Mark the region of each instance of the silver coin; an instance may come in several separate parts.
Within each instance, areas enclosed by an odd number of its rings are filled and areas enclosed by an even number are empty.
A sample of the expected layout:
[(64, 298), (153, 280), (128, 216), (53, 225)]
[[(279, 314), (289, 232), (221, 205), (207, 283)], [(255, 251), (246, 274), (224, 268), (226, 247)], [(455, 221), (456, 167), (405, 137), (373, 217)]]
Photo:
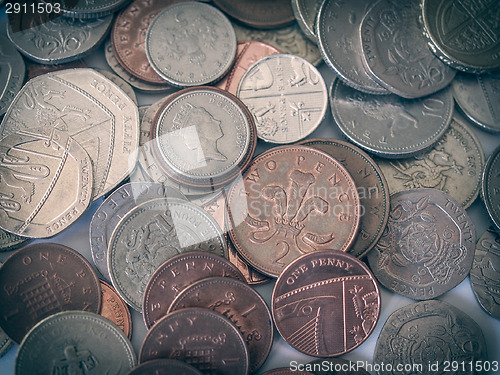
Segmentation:
[(423, 32), (433, 53), (447, 64), (456, 69), (473, 73), (479, 73), (500, 68), (500, 49), (498, 24), (500, 20), (500, 0), (481, 1), (469, 0), (458, 1), (452, 0), (422, 0)]
[(457, 72), (437, 58), (429, 49), (420, 29), (418, 19), (421, 12), (419, 0), (396, 2), (389, 0), (383, 0), (377, 2), (366, 14), (363, 19), (360, 30), (362, 45), (362, 59), (369, 75), (381, 85), (397, 95), (407, 98), (419, 98), (436, 92), (449, 85)]
[(310, 135), (320, 124), (324, 118), (328, 105), (328, 98), (327, 89), (323, 78), (316, 68), (309, 62), (299, 57), (285, 54), (278, 54), (261, 59), (249, 68), (241, 79), (237, 91), (237, 95), (245, 104), (253, 115), (257, 129), (257, 135), (260, 139), (273, 143), (284, 144), (296, 142)]
[(0, 206), (1, 228), (11, 233), (32, 238), (47, 238), (59, 233), (77, 220), (84, 212), (91, 201), (92, 183), (92, 169), (91, 160), (83, 148), (71, 137), (66, 133), (50, 127), (19, 131), (8, 135), (0, 141), (0, 171), (1, 175), (0, 188), (2, 202)]
[(454, 104), (451, 89), (445, 89), (424, 98), (411, 100), (402, 98), (393, 94), (383, 96), (366, 94), (349, 87), (337, 79), (332, 84), (330, 95), (330, 105), (334, 119), (342, 132), (347, 138), (360, 147), (379, 156), (390, 158), (397, 158), (408, 157), (423, 151), (433, 146), (441, 137), (448, 128), (452, 118)]
[(139, 205), (150, 200), (160, 198), (173, 198), (185, 200), (185, 196), (178, 191), (158, 183), (147, 183), (133, 182), (122, 185), (108, 196), (95, 212), (90, 223), (90, 230), (89, 235), (92, 258), (97, 268), (106, 279), (110, 281), (107, 262), (107, 252), (109, 240), (120, 219), (126, 215), (130, 210)]
[(325, 0), (322, 5), (318, 14), (316, 24), (316, 34), (319, 48), (325, 62), (337, 75), (341, 79), (348, 85), (366, 93), (375, 94), (389, 94), (388, 90), (377, 83), (366, 71), (362, 61), (361, 54), (362, 50), (359, 30), (363, 16), (374, 3), (363, 0), (350, 0), (349, 6), (345, 6), (343, 0)]
[(118, 224), (109, 241), (108, 254), (108, 270), (113, 285), (122, 298), (132, 307), (138, 311), (142, 310), (143, 293), (151, 275), (165, 261), (182, 252), (193, 250), (208, 251), (227, 258), (227, 248), (223, 234), (217, 223), (202, 209), (192, 203), (170, 199), (157, 199), (142, 204), (131, 210)]
[(315, 28), (316, 18), (323, 0), (292, 0), (291, 2), (293, 11), (298, 24), (305, 36), (307, 36), (312, 42), (316, 43), (316, 39)]
[(0, 116), (4, 114), (12, 101), (21, 88), (24, 81), (25, 73), (25, 65), (22, 57), (9, 40), (2, 35), (0, 35)]
[(115, 12), (131, 1), (129, 0), (98, 0), (100, 1), (92, 0), (63, 0), (55, 2), (51, 0), (41, 0), (48, 4), (52, 3), (61, 5), (57, 8), (60, 8), (62, 13), (69, 18), (77, 18), (84, 19), (101, 17)]
[[(136, 95), (133, 89), (130, 84), (127, 83), (127, 82), (117, 75), (113, 73), (108, 70), (96, 68), (93, 69), (95, 70), (101, 74), (114, 83), (127, 94), (130, 99), (137, 105), (138, 105), (138, 103)], [(139, 120), (141, 116), (141, 115), (140, 111), (139, 114)]]
[(496, 133), (500, 133), (500, 106), (497, 104), (500, 103), (500, 71), (489, 74), (474, 75), (465, 73), (458, 73), (452, 84), (452, 90), (456, 102), (465, 115), (475, 124), (487, 131)]
[(15, 363), (15, 375), (52, 374), (85, 374), (89, 373), (125, 375), (138, 363), (131, 343), (121, 330), (112, 322), (101, 316), (93, 313), (81, 311), (70, 311), (54, 314), (43, 320), (30, 330), (21, 343), (18, 350)]
[(179, 87), (188, 87), (204, 85), (214, 82), (224, 76), (230, 68), (236, 54), (237, 46), (236, 38), (233, 27), (227, 18), (218, 10), (212, 6), (206, 4), (194, 2), (186, 2), (171, 5), (157, 15), (149, 26), (146, 39), (146, 54), (151, 65), (158, 74), (170, 84)]
[(104, 39), (112, 24), (113, 16), (88, 20), (82, 20), (63, 17), (54, 17), (48, 13), (25, 14), (20, 12), (10, 14), (7, 24), (7, 35), (23, 55), (32, 60), (42, 64), (60, 64), (81, 59), (96, 49)]
[(113, 189), (134, 169), (137, 156), (139, 133), (138, 107), (120, 88), (93, 69), (67, 69), (35, 77), (26, 84), (13, 101), (0, 126), (0, 135), (4, 136), (13, 132), (40, 126), (48, 126), (62, 131), (73, 137), (88, 153), (92, 161), (93, 177), (92, 199), (97, 199)]
[[(4, 355), (10, 348), (13, 342), (12, 341), (3, 330), (3, 329), (0, 328), (0, 357)], [(0, 268), (2, 264), (0, 261)]]
[(0, 229), (0, 251), (10, 251), (15, 249), (25, 243), (28, 239), (29, 238), (18, 236)]
[(488, 157), (482, 178), (482, 197), (489, 215), (496, 227), (500, 229), (500, 147), (499, 147)]

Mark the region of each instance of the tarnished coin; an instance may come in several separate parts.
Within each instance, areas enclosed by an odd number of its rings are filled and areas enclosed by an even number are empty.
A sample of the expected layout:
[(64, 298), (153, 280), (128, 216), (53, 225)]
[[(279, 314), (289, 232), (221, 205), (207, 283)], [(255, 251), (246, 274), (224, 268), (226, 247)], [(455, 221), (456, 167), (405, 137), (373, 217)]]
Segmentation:
[[(127, 83), (127, 82), (117, 75), (113, 73), (108, 70), (96, 68), (93, 69), (95, 70), (101, 74), (114, 83), (127, 94), (128, 97), (137, 105), (138, 105), (138, 103), (136, 95), (133, 89), (130, 84)], [(140, 113), (139, 116), (140, 118)]]
[(407, 98), (417, 98), (432, 94), (449, 85), (455, 76), (456, 71), (437, 58), (430, 50), (422, 34), (419, 23), (420, 7), (420, 0), (413, 0), (401, 2), (394, 2), (390, 0), (384, 0), (375, 2), (363, 18), (360, 30), (362, 46), (362, 60), (370, 76), (383, 87), (400, 96)]
[(130, 371), (127, 375), (152, 375), (150, 374), (159, 375), (203, 375), (200, 371), (194, 367), (183, 362), (178, 360), (168, 359), (158, 359), (154, 360), (150, 360), (139, 365)]
[(331, 358), (329, 359), (318, 359), (311, 362), (305, 365), (305, 368), (310, 370), (314, 375), (370, 375), (365, 369), (360, 366), (358, 362), (353, 362), (340, 358)]
[(216, 81), (225, 75), (230, 68), (236, 53), (237, 46), (235, 33), (229, 20), (218, 10), (210, 5), (197, 2), (185, 2), (172, 5), (162, 11), (152, 20), (147, 32), (146, 41), (146, 54), (151, 65), (158, 75), (174, 86), (181, 87), (188, 87), (205, 85)]
[(139, 355), (139, 363), (159, 358), (167, 358), (180, 360), (197, 368), (202, 371), (209, 369), (214, 373), (222, 375), (248, 375), (249, 363), (248, 349), (240, 332), (227, 318), (218, 313), (208, 309), (198, 308), (188, 308), (171, 313), (160, 320), (149, 330), (142, 344)]
[(386, 230), (376, 246), (368, 255), (369, 264), (378, 281), (387, 288), (402, 295), (419, 300), (426, 300), (438, 297), (463, 281), (471, 269), (476, 241), (475, 226), (465, 210), (447, 194), (437, 189), (414, 189), (391, 195), (391, 211)]
[(25, 74), (25, 65), (22, 57), (9, 40), (2, 35), (0, 35), (0, 116), (4, 114), (14, 98), (23, 85)]
[(497, 147), (489, 157), (486, 164), (482, 178), (482, 197), (490, 217), (495, 225), (500, 229), (500, 147)]
[(71, 310), (84, 310), (96, 313), (101, 309), (101, 293), (99, 281), (96, 273), (86, 259), (74, 250), (62, 245), (50, 243), (41, 243), (24, 247), (11, 255), (0, 269), (0, 297), (2, 301), (0, 305), (0, 326), (14, 342), (20, 343), (24, 336), (33, 326), (44, 318), (57, 312)]
[(144, 292), (143, 307), (143, 316), (146, 326), (149, 328), (155, 324), (159, 319), (165, 316), (171, 304), (179, 293), (185, 288), (199, 280), (210, 277), (228, 277), (245, 282), (245, 279), (239, 270), (226, 259), (208, 252), (194, 251), (180, 254), (168, 260), (159, 267), (151, 277)]
[(8, 232), (1, 229), (0, 230), (0, 252), (5, 251), (10, 251), (15, 249), (25, 243), (28, 239), (27, 237), (22, 237)]
[(283, 144), (295, 142), (305, 138), (317, 128), (324, 118), (328, 105), (328, 95), (326, 86), (322, 76), (313, 65), (300, 57), (284, 54), (278, 54), (261, 59), (249, 68), (242, 77), (238, 86), (237, 95), (245, 104), (253, 115), (257, 129), (257, 134), (259, 138), (269, 142)]
[(81, 311), (57, 313), (45, 319), (33, 328), (21, 343), (16, 357), (15, 370), (16, 375), (51, 374), (69, 374), (86, 373), (126, 375), (137, 363), (135, 352), (130, 342), (118, 327), (107, 319), (97, 314)]
[(360, 216), (360, 200), (353, 179), (340, 163), (324, 152), (306, 146), (283, 146), (274, 148), (259, 155), (240, 178), (233, 185), (228, 195), (229, 217), (229, 234), (237, 250), (244, 259), (259, 271), (269, 276), (277, 277), (287, 265), (302, 254), (324, 249), (335, 249), (346, 251), (350, 248), (358, 231)]
[[(377, 342), (374, 355), (374, 363), (385, 363), (383, 370), (378, 371), (378, 375), (393, 375), (402, 373), (390, 369), (395, 369), (400, 366), (410, 366), (421, 365), (421, 373), (430, 374), (442, 373), (447, 363), (460, 363), (469, 364), (484, 363), (487, 359), (487, 350), (485, 340), (479, 325), (461, 310), (440, 300), (431, 300), (418, 302), (401, 308), (392, 313), (384, 325)], [(467, 365), (457, 370), (450, 369), (447, 373), (457, 375), (467, 375), (478, 374), (474, 366)]]
[(292, 24), (295, 20), (292, 8), (289, 0), (254, 0), (250, 2), (243, 0), (214, 0), (214, 4), (233, 18), (244, 24), (256, 29), (270, 29), (283, 27)]
[(486, 230), (477, 243), (475, 250), (474, 260), (470, 274), (470, 279), (473, 291), (479, 303), (483, 308), (487, 312), (497, 319), (500, 319), (500, 293), (499, 289), (500, 281), (500, 232), (492, 226), (490, 229)]
[(315, 30), (316, 19), (323, 0), (292, 0), (291, 3), (294, 14), (298, 24), (305, 36), (315, 43), (317, 42)]
[[(131, 0), (101, 0), (97, 1), (93, 0), (63, 0), (56, 3), (60, 5), (61, 12), (70, 19), (86, 19), (88, 18), (93, 19), (97, 17), (101, 17), (105, 15), (110, 14), (118, 10), (127, 4)], [(54, 0), (41, 0), (46, 3), (54, 3)]]
[(277, 328), (283, 338), (294, 348), (308, 355), (320, 357), (332, 357), (344, 354), (354, 349), (363, 343), (375, 328), (380, 312), (380, 292), (376, 280), (366, 265), (355, 257), (338, 251), (330, 250), (305, 254), (288, 265), (280, 275), (273, 291), (271, 302), (273, 317)]
[[(5, 332), (0, 328), (0, 357), (4, 355), (10, 348), (13, 342), (9, 338)], [(0, 261), (0, 269), (2, 265), (2, 264)]]
[(99, 314), (111, 321), (119, 328), (123, 331), (126, 336), (130, 339), (132, 335), (132, 321), (130, 312), (125, 302), (121, 299), (112, 286), (100, 279), (100, 283), (102, 295), (102, 305)]
[(365, 150), (383, 157), (392, 158), (409, 157), (433, 146), (441, 137), (449, 127), (452, 117), (454, 105), (451, 89), (445, 89), (424, 98), (410, 100), (394, 95), (375, 96), (363, 93), (344, 84), (338, 78), (332, 82), (330, 94), (330, 105), (334, 119), (342, 132), (349, 140)]
[(500, 102), (500, 72), (494, 72), (490, 74), (475, 75), (464, 73), (458, 73), (452, 84), (453, 96), (458, 105), (465, 115), (475, 124), (487, 131), (496, 133), (500, 133), (500, 107), (496, 104)]
[(361, 214), (359, 234), (351, 247), (347, 252), (359, 258), (367, 254), (375, 245), (383, 233), (389, 216), (390, 206), (389, 190), (384, 175), (373, 159), (364, 152), (355, 146), (347, 142), (330, 139), (314, 139), (301, 142), (302, 145), (313, 147), (325, 152), (337, 160), (345, 167), (352, 177), (355, 183), (360, 198), (361, 208)]
[(27, 59), (25, 62), (26, 66), (27, 80), (29, 80), (40, 75), (55, 71), (67, 69), (80, 68), (86, 68), (88, 67), (84, 60), (78, 60), (71, 62), (63, 64), (54, 65), (50, 65), (40, 64)]
[(66, 133), (49, 127), (18, 131), (8, 135), (0, 141), (0, 194), (2, 201), (0, 208), (0, 225), (2, 229), (14, 234), (32, 238), (44, 238), (53, 236), (65, 229), (82, 215), (91, 201), (92, 183), (92, 165), (88, 154), (75, 140)]
[(500, 18), (500, 0), (482, 1), (466, 0), (458, 2), (451, 0), (422, 0), (423, 30), (431, 49), (442, 61), (456, 69), (476, 73), (499, 68), (500, 64), (499, 54), (500, 50), (499, 30), (498, 25)]
[(109, 241), (108, 252), (108, 270), (113, 285), (122, 298), (132, 307), (138, 311), (142, 310), (143, 293), (151, 276), (165, 261), (182, 252), (197, 250), (210, 252), (227, 258), (227, 249), (222, 232), (215, 221), (199, 207), (191, 203), (179, 200), (163, 198), (149, 201), (134, 208), (125, 215), (114, 230)]
[(186, 287), (175, 299), (170, 306), (168, 313), (182, 309), (194, 307), (207, 308), (222, 314), (235, 324), (242, 335), (249, 351), (250, 374), (256, 372), (268, 357), (273, 340), (273, 324), (271, 314), (263, 298), (253, 289), (245, 283), (237, 280), (225, 277), (215, 277), (201, 280)]
[(389, 188), (391, 194), (402, 191), (418, 188), (433, 188), (441, 190), (447, 193), (465, 209), (469, 207), (476, 199), (481, 189), (481, 178), (485, 163), (484, 152), (479, 141), (469, 126), (454, 117), (449, 128), (435, 145), (428, 151), (413, 157), (397, 160), (392, 160), (379, 158), (375, 159), (387, 180)]
[(92, 199), (97, 199), (113, 189), (134, 170), (135, 164), (130, 165), (129, 158), (136, 160), (139, 134), (139, 125), (137, 105), (116, 85), (93, 69), (70, 69), (50, 73), (31, 79), (21, 90), (9, 108), (0, 126), (0, 136), (4, 136), (20, 130), (42, 126), (51, 127), (73, 137), (88, 153), (92, 161), (93, 180), (92, 189)]

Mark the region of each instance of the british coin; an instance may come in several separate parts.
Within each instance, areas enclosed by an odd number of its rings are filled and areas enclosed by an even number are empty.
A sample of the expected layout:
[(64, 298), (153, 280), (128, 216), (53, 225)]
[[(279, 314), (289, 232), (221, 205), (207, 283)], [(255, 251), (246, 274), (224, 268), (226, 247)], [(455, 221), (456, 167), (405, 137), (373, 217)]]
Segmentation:
[[(374, 363), (383, 363), (387, 366), (377, 374), (382, 375), (394, 374), (393, 370), (386, 370), (400, 365), (411, 366), (420, 365), (423, 370), (422, 373), (436, 373), (441, 372), (446, 363), (458, 362), (467, 357), (467, 363), (479, 363), (487, 359), (487, 352), (486, 343), (481, 329), (475, 321), (459, 309), (445, 302), (438, 300), (432, 300), (419, 302), (400, 308), (391, 314), (384, 325), (376, 344), (374, 356)], [(460, 375), (479, 374), (472, 368), (467, 366), (462, 370), (450, 370), (450, 374)]]
[(0, 270), (0, 277), (2, 288), (0, 292), (2, 303), (0, 307), (0, 326), (14, 342), (20, 343), (24, 336), (33, 326), (46, 317), (60, 311), (77, 310), (84, 310), (96, 313), (101, 309), (101, 293), (99, 281), (96, 273), (86, 259), (74, 250), (62, 245), (50, 243), (41, 243), (24, 247), (11, 255), (5, 262)]
[(112, 286), (100, 279), (100, 283), (102, 295), (102, 305), (99, 314), (111, 321), (119, 328), (123, 331), (126, 336), (130, 339), (132, 335), (132, 321), (130, 312), (125, 302), (121, 299)]
[(330, 139), (314, 139), (301, 142), (302, 145), (313, 147), (325, 152), (341, 163), (347, 170), (353, 178), (359, 194), (361, 206), (361, 214), (359, 234), (348, 252), (350, 254), (360, 258), (367, 254), (376, 244), (385, 229), (389, 215), (390, 207), (390, 202), (389, 191), (386, 180), (382, 171), (373, 160), (370, 156), (355, 146), (347, 142)]
[(480, 127), (484, 130), (496, 133), (500, 133), (500, 112), (498, 107), (495, 103), (500, 102), (500, 73), (497, 72), (489, 74), (473, 75), (465, 73), (461, 73), (457, 74), (455, 79), (452, 83), (452, 87), (454, 98), (459, 107), (468, 118), (476, 125)]
[(319, 357), (332, 357), (344, 354), (361, 345), (373, 331), (380, 313), (380, 293), (378, 285), (373, 275), (365, 264), (351, 255), (339, 251), (329, 250), (305, 254), (288, 265), (279, 277), (273, 290), (271, 301), (272, 313), (277, 329), (285, 340), (294, 348), (308, 355)]
[(306, 146), (284, 146), (274, 148), (257, 156), (241, 177), (234, 183), (228, 195), (229, 231), (230, 237), (240, 255), (251, 265), (264, 274), (276, 278), (287, 265), (302, 254), (324, 249), (335, 249), (346, 251), (350, 248), (358, 232), (360, 217), (360, 200), (353, 179), (340, 163), (324, 152)]
[[(108, 70), (96, 68), (93, 69), (95, 70), (117, 85), (120, 89), (122, 89), (135, 104), (138, 105), (138, 103), (136, 95), (132, 87), (127, 82), (117, 75), (113, 73)], [(139, 117), (140, 119), (140, 115), (139, 113)]]
[(21, 90), (9, 108), (0, 126), (0, 135), (5, 136), (16, 131), (41, 126), (46, 126), (57, 129), (74, 138), (88, 153), (92, 161), (93, 178), (92, 191), (92, 199), (97, 199), (110, 191), (129, 175), (135, 166), (137, 155), (139, 132), (138, 110), (136, 105), (120, 88), (93, 69), (70, 69), (50, 73), (31, 79)]
[(84, 60), (78, 60), (71, 62), (63, 64), (54, 65), (50, 65), (40, 64), (27, 59), (25, 62), (27, 75), (27, 81), (38, 76), (44, 74), (55, 71), (67, 69), (80, 68), (86, 68), (88, 67)]
[(489, 215), (496, 227), (500, 229), (500, 147), (497, 147), (489, 157), (486, 163), (482, 178), (482, 197)]
[(248, 375), (249, 363), (248, 349), (241, 334), (235, 326), (224, 316), (208, 309), (198, 308), (189, 308), (174, 312), (162, 318), (148, 332), (142, 344), (139, 355), (139, 363), (159, 358), (178, 359), (201, 370), (209, 369), (215, 373), (222, 375)]
[(127, 375), (148, 375), (152, 374), (159, 375), (202, 375), (202, 373), (194, 367), (183, 362), (178, 360), (168, 359), (157, 359), (145, 362), (139, 365), (130, 371)]
[(291, 3), (293, 12), (298, 24), (305, 36), (307, 36), (312, 42), (316, 43), (317, 41), (315, 31), (316, 18), (322, 3), (322, 0), (315, 0), (311, 1), (305, 0), (292, 0)]
[(456, 117), (453, 117), (450, 127), (439, 140), (430, 150), (416, 156), (409, 158), (393, 160), (379, 158), (375, 159), (387, 180), (391, 194), (402, 191), (418, 188), (436, 188), (447, 193), (465, 209), (469, 207), (476, 199), (481, 189), (481, 178), (485, 163), (484, 152), (478, 139), (470, 128)]
[(310, 372), (308, 371), (294, 370), (296, 369), (293, 370), (289, 367), (283, 367), (279, 368), (268, 370), (262, 373), (261, 375), (314, 375)]
[(199, 280), (210, 277), (229, 277), (243, 282), (245, 279), (239, 270), (225, 258), (216, 255), (205, 251), (194, 251), (180, 254), (171, 258), (162, 264), (154, 273), (149, 280), (144, 292), (143, 307), (143, 317), (147, 328), (151, 328), (154, 324), (167, 314), (168, 309), (175, 298), (185, 288)]
[(14, 98), (23, 85), (25, 74), (25, 65), (22, 57), (9, 40), (2, 35), (0, 35), (0, 117), (4, 114)]
[(186, 287), (175, 299), (170, 306), (168, 312), (194, 307), (207, 308), (220, 313), (233, 322), (242, 335), (249, 352), (250, 373), (256, 372), (268, 357), (273, 341), (273, 323), (270, 311), (262, 297), (244, 282), (225, 277), (213, 277), (198, 281)]
[[(99, 0), (98, 2), (86, 0), (61, 0), (63, 1), (56, 3), (60, 5), (61, 12), (68, 18), (75, 19), (92, 19), (113, 13), (127, 4), (131, 0)], [(50, 0), (41, 0), (49, 5), (53, 1)]]
[(292, 24), (295, 20), (292, 8), (289, 0), (255, 0), (250, 3), (244, 0), (214, 0), (214, 4), (233, 18), (246, 25), (258, 29), (273, 29), (287, 26)]
[(108, 280), (110, 280), (107, 261), (107, 256), (109, 241), (120, 220), (131, 210), (137, 206), (152, 199), (163, 198), (172, 198), (186, 200), (185, 196), (178, 191), (158, 183), (147, 183), (133, 182), (124, 184), (110, 194), (103, 202), (95, 212), (90, 223), (89, 235), (91, 255), (94, 263), (101, 274)]
[(42, 374), (86, 373), (126, 375), (137, 363), (135, 352), (129, 340), (116, 325), (100, 315), (83, 311), (72, 311), (59, 313), (51, 316), (42, 321), (33, 328), (21, 343), (16, 357), (15, 370), (16, 375), (31, 375), (37, 373)]
[(400, 158), (412, 156), (433, 146), (442, 136), (448, 128), (452, 119), (454, 104), (451, 89), (445, 89), (424, 98), (410, 100), (394, 95), (375, 96), (363, 93), (344, 84), (337, 78), (332, 84), (330, 94), (330, 105), (334, 119), (342, 133), (352, 142), (363, 149), (382, 157), (391, 158)]
[(216, 81), (224, 76), (230, 68), (236, 53), (237, 46), (235, 33), (229, 20), (218, 10), (211, 5), (195, 2), (185, 2), (172, 5), (160, 12), (151, 22), (147, 32), (146, 41), (146, 52), (149, 62), (158, 75), (174, 86), (181, 87), (188, 87), (205, 85)]
[(500, 52), (500, 45), (498, 37), (498, 23), (500, 19), (500, 0), (495, 0), (478, 3), (472, 0), (468, 0), (457, 3), (452, 0), (423, 0), (421, 6), (422, 10), (423, 32), (433, 53), (447, 64), (456, 69), (472, 73), (480, 73), (484, 71), (500, 68), (499, 56)]
[(182, 252), (197, 250), (207, 251), (227, 258), (227, 250), (221, 230), (215, 221), (199, 207), (188, 202), (172, 199), (162, 198), (146, 202), (132, 209), (120, 221), (109, 240), (108, 253), (108, 270), (113, 285), (121, 297), (132, 307), (138, 311), (142, 310), (143, 293), (151, 276), (165, 261)]
[(0, 160), (2, 164), (0, 191), (2, 202), (0, 206), (1, 228), (13, 234), (31, 238), (47, 238), (59, 233), (77, 220), (87, 208), (91, 200), (92, 182), (92, 168), (91, 161), (86, 151), (68, 134), (50, 127), (16, 131), (6, 136), (0, 142)]
[(261, 139), (268, 142), (282, 144), (297, 142), (311, 134), (320, 124), (324, 118), (328, 105), (328, 95), (326, 86), (322, 76), (313, 65), (301, 58), (293, 55), (280, 54), (263, 58), (250, 67), (241, 78), (237, 92), (237, 97), (243, 101), (253, 115), (257, 129), (257, 136)]
[(474, 260), (470, 274), (470, 280), (474, 294), (479, 303), (484, 310), (497, 319), (500, 319), (500, 291), (498, 287), (500, 283), (500, 232), (493, 227), (485, 231), (477, 243), (475, 250)]
[(26, 242), (29, 239), (26, 237), (21, 237), (0, 229), (0, 252), (5, 251), (9, 251), (13, 250), (17, 248)]
[(369, 75), (379, 84), (397, 95), (407, 98), (417, 98), (432, 94), (444, 88), (450, 84), (455, 76), (456, 71), (437, 58), (430, 50), (422, 34), (419, 23), (419, 17), (421, 13), (419, 0), (413, 0), (405, 2), (393, 2), (389, 0), (382, 0), (373, 5), (363, 18), (360, 30), (362, 49), (361, 57)]
[[(5, 332), (0, 328), (0, 357), (4, 355), (10, 348), (13, 342), (9, 338)], [(0, 269), (2, 265), (2, 264), (0, 261)]]
[(311, 372), (315, 375), (370, 375), (366, 370), (359, 365), (359, 363), (353, 362), (340, 358), (332, 358), (328, 359), (318, 359), (313, 361), (306, 365), (306, 368), (311, 368)]
[[(48, 13), (35, 13), (28, 11), (28, 13), (21, 12), (9, 14), (9, 21), (7, 25), (7, 35), (23, 55), (32, 60), (42, 64), (60, 64), (80, 59), (88, 55), (98, 47), (104, 39), (112, 25), (113, 16), (86, 20), (74, 19)], [(30, 4), (35, 5), (37, 1), (29, 0), (27, 8), (31, 9)]]
[(438, 297), (463, 281), (471, 269), (476, 241), (475, 226), (465, 210), (447, 194), (437, 189), (426, 189), (422, 188), (391, 194), (391, 211), (386, 230), (376, 246), (368, 255), (369, 265), (380, 283), (393, 292), (418, 300), (426, 300)]
[(354, 0), (349, 2), (349, 7), (343, 6), (343, 0), (326, 0), (323, 3), (318, 14), (316, 24), (316, 34), (319, 48), (324, 60), (328, 65), (344, 83), (358, 90), (372, 94), (387, 94), (390, 92), (374, 80), (366, 71), (363, 64), (361, 56), (362, 49), (359, 31), (362, 19), (373, 3), (362, 0)]
[(220, 89), (209, 87), (201, 87), (182, 90), (165, 101), (158, 111), (152, 124), (153, 152), (162, 169), (173, 179), (184, 184), (205, 188), (216, 188), (236, 178), (249, 163), (254, 153), (257, 141), (255, 125), (251, 115), (245, 105), (232, 95)]

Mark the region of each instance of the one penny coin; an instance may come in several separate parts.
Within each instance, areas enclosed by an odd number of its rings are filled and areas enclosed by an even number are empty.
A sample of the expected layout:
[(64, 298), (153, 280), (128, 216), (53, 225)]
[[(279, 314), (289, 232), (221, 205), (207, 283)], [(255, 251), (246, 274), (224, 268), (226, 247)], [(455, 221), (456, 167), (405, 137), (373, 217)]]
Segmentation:
[(117, 293), (112, 286), (100, 279), (100, 283), (102, 295), (102, 304), (100, 312), (100, 315), (115, 323), (124, 333), (130, 339), (132, 335), (132, 321), (130, 312), (126, 304)]

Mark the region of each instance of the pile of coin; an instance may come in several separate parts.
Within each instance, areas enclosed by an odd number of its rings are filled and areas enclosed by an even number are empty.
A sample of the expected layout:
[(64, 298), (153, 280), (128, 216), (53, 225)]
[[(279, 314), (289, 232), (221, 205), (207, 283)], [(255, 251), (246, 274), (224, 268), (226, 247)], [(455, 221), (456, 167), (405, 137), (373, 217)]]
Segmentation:
[[(494, 147), (500, 142), (499, 86), (499, 0), (484, 2), (439, 0), (379, 1), (302, 0), (240, 1), (125, 0), (61, 2), (29, 0), (23, 8), (5, 4), (5, 29), (0, 38), (0, 248), (6, 256), (0, 269), (0, 355), (17, 342), (15, 373), (220, 374), (257, 374), (268, 368), (280, 339), (302, 356), (329, 358), (272, 370), (275, 374), (304, 373), (368, 373), (360, 366), (353, 372), (350, 362), (335, 358), (361, 347), (371, 336), (385, 307), (380, 295), (387, 290), (418, 301), (393, 310), (381, 330), (367, 370), (383, 374), (403, 373), (397, 365), (423, 366), (419, 373), (445, 371), (445, 363), (464, 362), (458, 373), (476, 373), (499, 367), (487, 354), (486, 341), (478, 325), (461, 310), (438, 299), (469, 276), (479, 304), (494, 317), (500, 316), (497, 257), (500, 250), (500, 147), (485, 153), (476, 133), (486, 130)], [(467, 210), (479, 197), (490, 227), (477, 242), (476, 227)], [(332, 124), (344, 140), (320, 136)], [(329, 87), (323, 78), (334, 75)]]

